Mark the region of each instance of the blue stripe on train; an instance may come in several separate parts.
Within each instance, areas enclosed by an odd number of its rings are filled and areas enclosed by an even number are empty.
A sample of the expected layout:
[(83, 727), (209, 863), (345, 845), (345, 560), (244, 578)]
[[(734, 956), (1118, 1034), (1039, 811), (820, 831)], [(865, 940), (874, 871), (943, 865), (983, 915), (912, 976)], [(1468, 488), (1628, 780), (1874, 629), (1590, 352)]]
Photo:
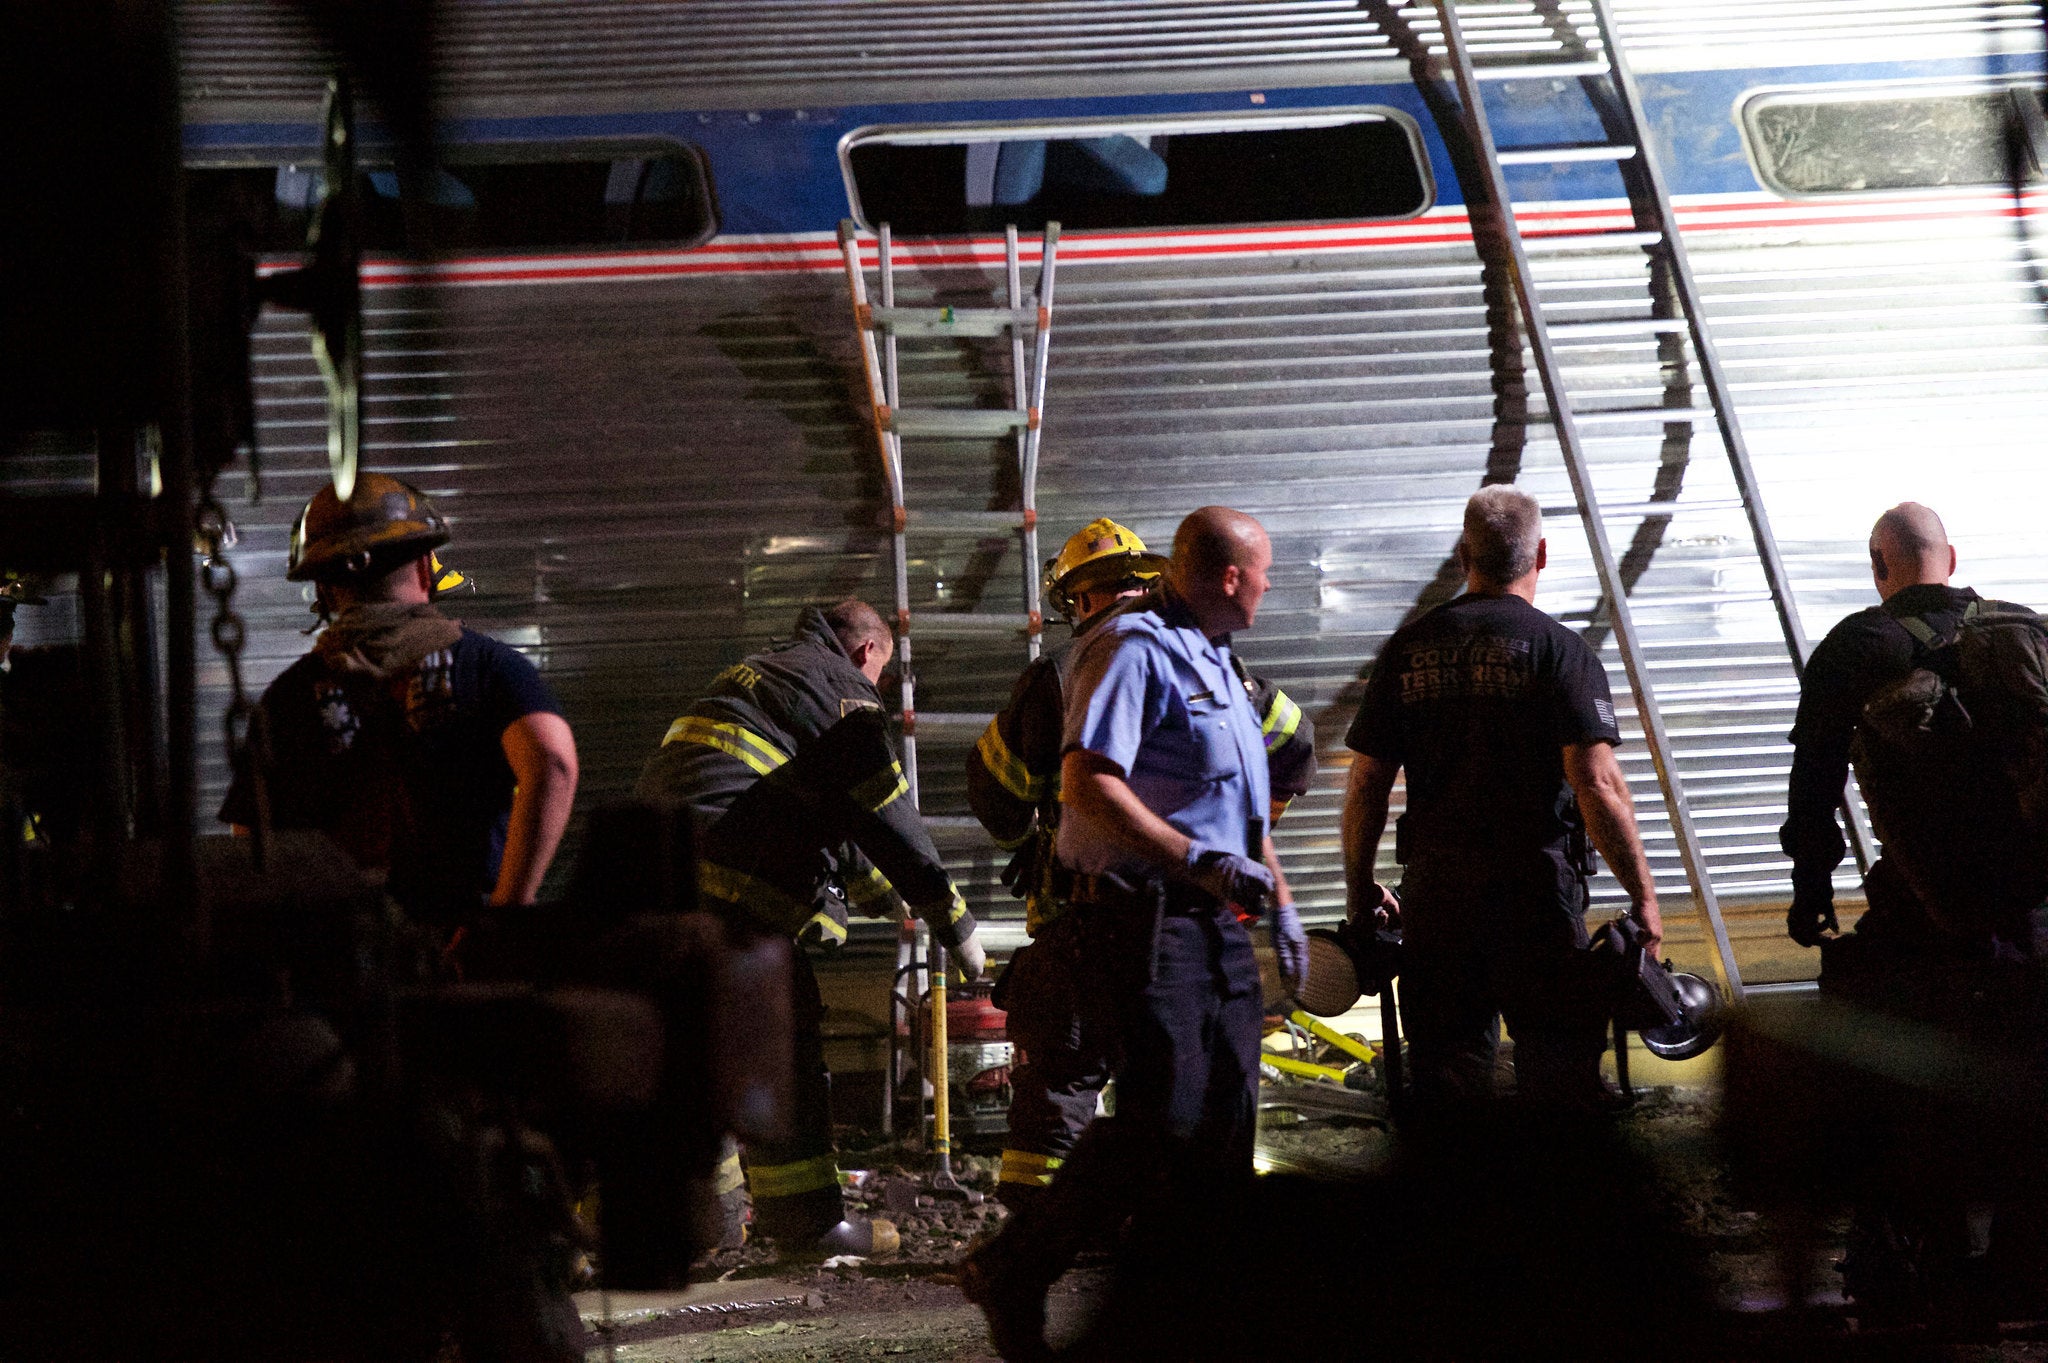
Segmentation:
[[(849, 212), (836, 149), (846, 132), (872, 125), (1126, 117), (1363, 105), (1385, 106), (1408, 114), (1420, 125), (1440, 205), (1464, 201), (1418, 91), (1405, 84), (1283, 89), (1252, 91), (1029, 100), (984, 100), (806, 109), (621, 114), (463, 120), (451, 126), (453, 140), (526, 142), (631, 137), (670, 137), (699, 147), (709, 162), (723, 233), (763, 234), (829, 231)], [(1654, 73), (1640, 77), (1646, 113), (1660, 140), (1660, 157), (1674, 194), (1753, 193), (1760, 190), (1736, 123), (1736, 103), (1746, 92), (1765, 87), (2014, 74), (2040, 69), (2039, 56), (1989, 55), (1984, 58)], [(1500, 145), (1601, 140), (1600, 126), (1576, 81), (1524, 80), (1491, 84), (1487, 107)], [(1582, 163), (1557, 167), (1514, 167), (1509, 171), (1518, 200), (1615, 199), (1622, 193), (1618, 172), (1612, 165)], [(311, 148), (316, 138), (310, 124), (218, 124), (187, 126), (186, 143), (191, 149)]]

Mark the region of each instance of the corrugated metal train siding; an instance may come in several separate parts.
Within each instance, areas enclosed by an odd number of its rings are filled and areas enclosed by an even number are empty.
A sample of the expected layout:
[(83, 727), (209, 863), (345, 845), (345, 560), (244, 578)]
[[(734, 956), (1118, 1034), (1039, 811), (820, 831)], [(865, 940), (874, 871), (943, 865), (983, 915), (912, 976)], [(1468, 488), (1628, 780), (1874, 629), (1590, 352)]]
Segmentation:
[[(995, 81), (1011, 99), (1077, 93), (1077, 79), (1148, 91), (1269, 83), (1330, 83), (1332, 69), (1394, 59), (1390, 45), (1368, 9), (1351, 0), (1048, 0), (1033, 4), (915, 0), (495, 0), (451, 5), (442, 46), (448, 93), (460, 107), (530, 112), (635, 106), (682, 107), (815, 107), (821, 103), (985, 97)], [(1654, 63), (1656, 52), (1774, 43), (1836, 46), (1875, 36), (1919, 45), (1972, 45), (2008, 34), (2030, 42), (2041, 17), (2026, 0), (1616, 0), (1624, 40)], [(294, 14), (258, 0), (184, 0), (178, 11), (187, 40), (187, 97), (197, 102), (288, 104), (317, 100), (321, 75), (307, 28)], [(1531, 0), (1468, 1), (1461, 8), (1477, 51), (1539, 54), (1557, 48), (1546, 10), (1589, 32), (1585, 0), (1552, 5)], [(1421, 0), (1395, 0), (1395, 7), (1424, 33), (1434, 30), (1434, 7)], [(1405, 65), (1392, 60), (1387, 79), (1404, 79)]]
[[(820, 274), (646, 283), (444, 290), (433, 330), (413, 301), (386, 290), (369, 294), (371, 462), (415, 476), (455, 519), (454, 560), (482, 584), (457, 613), (535, 652), (575, 722), (585, 761), (584, 806), (624, 792), (675, 711), (722, 664), (788, 626), (799, 604), (856, 592), (886, 602), (886, 541), (872, 526), (881, 501), (840, 282)], [(1046, 428), (1043, 549), (1093, 516), (1110, 513), (1161, 540), (1191, 506), (1222, 500), (1259, 514), (1276, 538), (1275, 588), (1243, 649), (1314, 714), (1331, 763), (1279, 832), (1302, 901), (1324, 913), (1342, 904), (1336, 828), (1343, 776), (1338, 751), (1354, 685), (1382, 641), (1446, 567), (1461, 504), (1487, 467), (1491, 402), (1475, 261), (1461, 248), (1170, 265), (1090, 265), (1064, 273)], [(1932, 236), (1926, 227), (1701, 238), (1696, 262), (1812, 635), (1871, 598), (1861, 541), (1876, 509), (1912, 494), (1947, 512), (1973, 585), (2027, 602), (2048, 602), (2033, 510), (2041, 504), (2048, 319), (2009, 225), (1988, 221)], [(1645, 533), (1653, 552), (1633, 597), (1720, 891), (1735, 902), (1784, 894), (1786, 865), (1776, 851), (1794, 686), (1739, 514), (1707, 511)], [(258, 348), (267, 502), (235, 506), (254, 674), (265, 679), (302, 650), (303, 603), (280, 576), (290, 516), (324, 475), (321, 391), (297, 324), (266, 317)], [(1664, 442), (1655, 429), (1595, 446), (1603, 496), (1638, 501), (1681, 474), (1686, 498), (1727, 495), (1718, 440)], [(943, 609), (1007, 605), (1020, 567), (1013, 543), (936, 542), (913, 569), (921, 598)], [(918, 649), (924, 710), (990, 710), (1001, 701), (1022, 650), (923, 640)], [(913, 505), (972, 508), (1001, 502), (1010, 461), (994, 446), (966, 442), (915, 457)], [(1547, 287), (1602, 317), (1644, 307), (1640, 255), (1548, 262)], [(992, 402), (998, 389), (984, 355), (905, 359), (906, 401), (942, 391)], [(1586, 612), (1595, 593), (1577, 524), (1554, 520), (1545, 609)], [(1630, 406), (1662, 401), (1655, 355), (1607, 348), (1574, 361)], [(1679, 895), (1683, 884), (1644, 750), (1625, 747), (1660, 883)], [(957, 869), (980, 910), (1010, 913), (986, 844), (955, 839)], [(928, 812), (960, 813), (959, 744), (924, 744)], [(1549, 502), (1567, 501), (1552, 439), (1532, 428), (1521, 477)], [(925, 291), (957, 301), (994, 290), (996, 277), (908, 278), (906, 301)], [(220, 702), (218, 670), (208, 672), (207, 714)]]

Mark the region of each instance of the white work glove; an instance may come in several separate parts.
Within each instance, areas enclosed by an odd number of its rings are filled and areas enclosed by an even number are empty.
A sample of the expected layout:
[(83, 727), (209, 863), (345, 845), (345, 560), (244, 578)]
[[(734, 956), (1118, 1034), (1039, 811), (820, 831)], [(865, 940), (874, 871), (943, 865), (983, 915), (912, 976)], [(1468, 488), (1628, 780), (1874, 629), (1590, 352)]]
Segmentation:
[(1307, 984), (1309, 971), (1309, 941), (1295, 905), (1291, 901), (1273, 905), (1269, 917), (1270, 930), (1282, 973), (1291, 991), (1298, 993)]
[(1262, 912), (1276, 885), (1272, 872), (1261, 863), (1250, 858), (1210, 847), (1198, 842), (1190, 842), (1185, 864), (1189, 881), (1222, 901), (1233, 904), (1254, 915)]
[(978, 929), (966, 938), (958, 947), (952, 948), (952, 956), (964, 979), (971, 981), (981, 977), (986, 965), (986, 953), (978, 938)]

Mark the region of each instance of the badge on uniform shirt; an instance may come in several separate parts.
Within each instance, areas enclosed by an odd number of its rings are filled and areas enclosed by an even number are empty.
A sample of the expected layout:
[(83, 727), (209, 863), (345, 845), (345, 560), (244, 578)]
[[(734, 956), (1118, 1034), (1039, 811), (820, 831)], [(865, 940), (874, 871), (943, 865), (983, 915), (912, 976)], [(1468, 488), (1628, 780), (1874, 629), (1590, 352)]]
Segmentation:
[(1613, 706), (1610, 700), (1596, 698), (1594, 704), (1597, 716), (1605, 724), (1610, 727), (1617, 727)]
[(349, 703), (344, 688), (332, 682), (316, 683), (315, 700), (322, 728), (326, 735), (328, 750), (332, 756), (349, 751), (360, 728), (360, 720)]
[(413, 733), (423, 733), (437, 726), (454, 711), (453, 650), (441, 649), (425, 656), (407, 682), (404, 709), (407, 725)]

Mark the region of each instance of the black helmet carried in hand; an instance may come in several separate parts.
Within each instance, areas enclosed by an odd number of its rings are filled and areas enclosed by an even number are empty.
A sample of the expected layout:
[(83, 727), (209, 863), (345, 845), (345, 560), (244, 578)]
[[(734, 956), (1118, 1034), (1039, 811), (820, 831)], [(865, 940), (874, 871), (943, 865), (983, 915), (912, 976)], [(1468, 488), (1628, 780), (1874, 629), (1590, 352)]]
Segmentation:
[(445, 522), (424, 494), (410, 484), (389, 475), (365, 472), (358, 477), (352, 496), (344, 503), (329, 484), (323, 486), (302, 511), (291, 533), (287, 578), (296, 581), (373, 578), (394, 570), (446, 544), (450, 536)]
[(1719, 1038), (1725, 1025), (1725, 1006), (1718, 988), (1697, 975), (1676, 971), (1643, 949), (1643, 930), (1633, 920), (1623, 916), (1601, 927), (1580, 959), (1605, 997), (1605, 1009), (1624, 1026), (1636, 1031), (1648, 1050), (1666, 1060), (1686, 1060), (1706, 1052)]
[(1685, 1060), (1704, 1053), (1720, 1038), (1725, 1026), (1725, 1005), (1720, 990), (1698, 975), (1682, 972), (1671, 972), (1668, 979), (1679, 1002), (1680, 1017), (1661, 1025), (1642, 1028), (1638, 1033), (1646, 1048), (1659, 1057), (1668, 1060)]

